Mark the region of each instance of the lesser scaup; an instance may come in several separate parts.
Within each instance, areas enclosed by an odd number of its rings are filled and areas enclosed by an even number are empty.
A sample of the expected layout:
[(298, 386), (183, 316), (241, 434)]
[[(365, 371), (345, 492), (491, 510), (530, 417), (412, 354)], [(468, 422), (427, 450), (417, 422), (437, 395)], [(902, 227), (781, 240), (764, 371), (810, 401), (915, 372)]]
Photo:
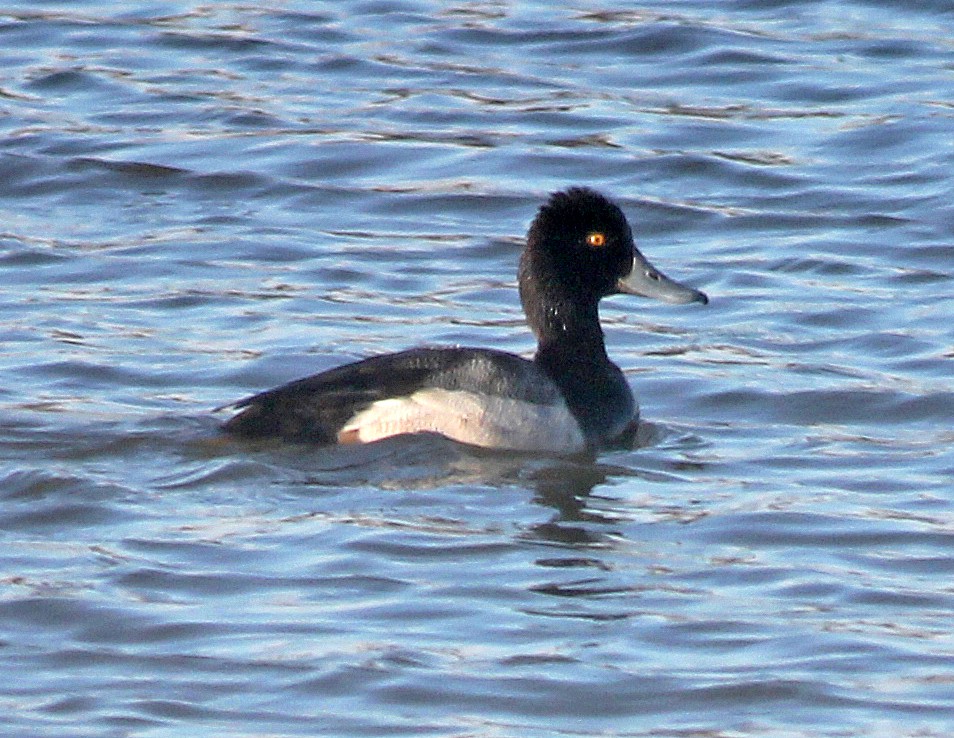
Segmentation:
[(431, 432), (480, 447), (564, 454), (602, 447), (631, 435), (638, 421), (638, 406), (621, 371), (607, 356), (597, 308), (602, 297), (622, 293), (650, 297), (673, 303), (708, 302), (704, 293), (669, 279), (651, 265), (635, 247), (630, 227), (621, 209), (598, 192), (585, 188), (572, 188), (552, 195), (532, 221), (519, 265), (519, 293), (527, 320), (539, 343), (532, 361), (498, 350), (478, 348), (418, 348), (369, 358), (289, 383), (242, 400), (231, 406), (241, 411), (224, 424), (225, 431), (242, 437), (283, 439), (324, 444), (365, 443), (404, 433)]

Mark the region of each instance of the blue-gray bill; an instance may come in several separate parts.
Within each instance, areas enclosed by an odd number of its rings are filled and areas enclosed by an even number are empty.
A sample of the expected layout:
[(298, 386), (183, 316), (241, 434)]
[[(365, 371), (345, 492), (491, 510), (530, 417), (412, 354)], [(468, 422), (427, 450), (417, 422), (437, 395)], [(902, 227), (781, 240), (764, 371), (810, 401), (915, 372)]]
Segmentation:
[(620, 279), (616, 285), (620, 293), (642, 296), (674, 304), (683, 304), (697, 302), (704, 304), (708, 303), (708, 298), (704, 293), (689, 286), (671, 279), (654, 267), (637, 251), (634, 255), (633, 268), (629, 275)]

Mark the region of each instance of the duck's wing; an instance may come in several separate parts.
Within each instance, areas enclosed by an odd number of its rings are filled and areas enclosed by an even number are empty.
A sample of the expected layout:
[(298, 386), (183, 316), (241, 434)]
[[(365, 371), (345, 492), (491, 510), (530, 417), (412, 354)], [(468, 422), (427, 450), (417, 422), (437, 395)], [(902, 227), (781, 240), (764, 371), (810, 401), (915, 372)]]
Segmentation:
[(230, 407), (240, 411), (222, 426), (226, 432), (249, 438), (277, 438), (324, 443), (335, 443), (339, 432), (349, 420), (378, 401), (409, 395), (421, 387), (435, 371), (438, 357), (436, 351), (421, 349), (373, 357), (288, 383), (243, 399)]
[[(370, 358), (323, 372), (240, 400), (231, 407), (240, 411), (223, 425), (226, 432), (249, 438), (276, 438), (325, 444), (365, 441), (406, 432), (430, 430), (464, 441), (485, 445), (480, 436), (470, 437), (468, 433), (498, 434), (503, 429), (486, 427), (500, 406), (512, 411), (515, 404), (540, 410), (565, 407), (558, 389), (529, 361), (512, 354), (487, 349), (449, 348), (441, 349), (414, 349)], [(571, 417), (571, 435), (577, 428)]]

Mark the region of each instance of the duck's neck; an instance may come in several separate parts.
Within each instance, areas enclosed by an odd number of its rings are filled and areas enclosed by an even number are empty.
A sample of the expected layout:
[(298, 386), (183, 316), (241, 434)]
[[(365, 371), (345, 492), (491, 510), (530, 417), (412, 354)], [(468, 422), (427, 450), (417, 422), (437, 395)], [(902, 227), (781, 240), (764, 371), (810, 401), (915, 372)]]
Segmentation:
[(567, 302), (556, 301), (539, 311), (538, 315), (528, 316), (531, 326), (538, 340), (537, 360), (549, 364), (555, 361), (565, 363), (582, 361), (586, 363), (607, 361), (604, 337), (599, 321), (597, 304), (582, 306)]
[(591, 292), (586, 284), (576, 281), (574, 273), (568, 274), (555, 263), (553, 256), (546, 252), (527, 248), (521, 256), (518, 281), (521, 301), (529, 325), (538, 340), (537, 360), (567, 362), (588, 357), (588, 362), (607, 360), (603, 333), (600, 325), (598, 310), (599, 295)]
[(588, 442), (597, 446), (615, 439), (633, 425), (637, 412), (635, 401), (622, 372), (607, 356), (603, 333), (598, 320), (597, 309), (593, 308), (581, 313), (578, 307), (573, 314), (577, 319), (560, 320), (558, 311), (549, 319), (534, 326), (538, 336), (538, 349), (533, 361), (559, 388), (568, 407), (576, 419)]

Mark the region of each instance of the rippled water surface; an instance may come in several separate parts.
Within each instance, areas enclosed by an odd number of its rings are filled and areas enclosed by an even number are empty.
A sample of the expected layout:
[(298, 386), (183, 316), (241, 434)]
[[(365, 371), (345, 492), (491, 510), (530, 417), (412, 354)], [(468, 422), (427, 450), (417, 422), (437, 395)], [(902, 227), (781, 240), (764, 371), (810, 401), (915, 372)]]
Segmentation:
[[(0, 724), (6, 736), (949, 736), (954, 734), (954, 382), (954, 53), (952, 5), (945, 2), (468, 2), (289, 2), (8, 3), (0, 13)], [(514, 282), (525, 227), (547, 192), (572, 184), (595, 186), (620, 200), (646, 254), (668, 273), (708, 291), (711, 305), (675, 307), (614, 297), (602, 309), (610, 351), (639, 395), (645, 420), (636, 447), (575, 461), (478, 452), (431, 437), (341, 449), (245, 444), (220, 438), (214, 408), (248, 393), (356, 358), (413, 345), (466, 343), (531, 353)]]

